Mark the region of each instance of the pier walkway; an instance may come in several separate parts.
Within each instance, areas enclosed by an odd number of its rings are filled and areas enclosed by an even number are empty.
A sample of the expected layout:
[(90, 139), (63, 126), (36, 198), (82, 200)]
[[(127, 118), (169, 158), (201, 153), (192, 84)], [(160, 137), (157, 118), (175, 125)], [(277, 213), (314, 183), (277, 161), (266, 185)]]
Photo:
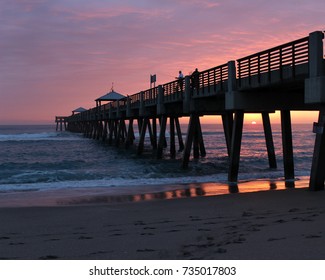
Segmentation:
[[(178, 150), (182, 151), (182, 164), (184, 168), (188, 166), (191, 154), (195, 159), (205, 155), (204, 141), (201, 130), (200, 117), (208, 115), (221, 115), (229, 159), (229, 166), (228, 177), (229, 182), (237, 182), (239, 167), (244, 115), (248, 113), (261, 113), (262, 117), (269, 163), (271, 168), (277, 168), (269, 114), (277, 110), (281, 112), (281, 122), (283, 149), (284, 176), (287, 181), (294, 180), (294, 167), (292, 137), (291, 118), (290, 112), (294, 110), (304, 111), (319, 111), (319, 121), (313, 125), (316, 138), (309, 186), (311, 190), (324, 190), (325, 170), (325, 136), (324, 132), (325, 116), (325, 67), (323, 49), (324, 32), (316, 31), (303, 38), (209, 69), (200, 72), (196, 75), (187, 76), (182, 80), (177, 80), (131, 95), (119, 100), (103, 105), (99, 105), (91, 109), (63, 118), (67, 124), (67, 130), (74, 132), (82, 132), (85, 136), (106, 141), (111, 144), (128, 147), (133, 144), (135, 139), (134, 127), (136, 119), (139, 131), (136, 148), (139, 155), (143, 152), (145, 137), (149, 135), (152, 149), (156, 151), (157, 158), (162, 158), (164, 149), (169, 145), (171, 158), (176, 156), (176, 142), (178, 142)], [(183, 142), (178, 118), (189, 116), (189, 122), (185, 142)], [(170, 135), (168, 144), (165, 135), (168, 122)]]

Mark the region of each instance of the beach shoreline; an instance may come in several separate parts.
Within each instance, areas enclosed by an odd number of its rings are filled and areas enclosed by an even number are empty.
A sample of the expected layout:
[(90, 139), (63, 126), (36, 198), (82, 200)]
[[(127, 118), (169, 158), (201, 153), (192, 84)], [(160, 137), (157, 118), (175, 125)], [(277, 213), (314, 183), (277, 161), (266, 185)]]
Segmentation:
[(63, 188), (45, 189), (36, 190), (0, 192), (0, 208), (11, 207), (46, 207), (102, 204), (113, 203), (121, 203), (125, 202), (134, 203), (144, 201), (166, 200), (175, 199), (184, 199), (196, 197), (217, 196), (238, 193), (242, 194), (247, 193), (263, 191), (273, 191), (284, 190), (290, 188), (305, 188), (308, 183), (308, 177), (302, 177), (294, 181), (290, 181), (286, 182), (280, 179), (274, 180), (252, 180), (242, 181), (238, 183), (230, 183), (198, 182), (179, 184), (168, 184), (137, 186), (101, 187)]
[(117, 203), (86, 203), (55, 206), (4, 207), (0, 208), (0, 248), (1, 246), (0, 259), (90, 259), (237, 259), (325, 259), (324, 247), (325, 243), (325, 192), (311, 192), (304, 188), (273, 191), (268, 191), (211, 196), (191, 197), (184, 199), (162, 199), (142, 201), (134, 203), (124, 201)]

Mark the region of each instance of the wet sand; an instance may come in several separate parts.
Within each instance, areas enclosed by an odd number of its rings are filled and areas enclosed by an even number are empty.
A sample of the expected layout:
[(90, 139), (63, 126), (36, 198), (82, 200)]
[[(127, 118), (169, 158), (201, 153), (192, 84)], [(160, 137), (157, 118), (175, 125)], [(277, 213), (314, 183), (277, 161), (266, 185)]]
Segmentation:
[(62, 203), (58, 206), (53, 206), (53, 200), (39, 200), (49, 205), (36, 206), (32, 203), (23, 207), (0, 207), (0, 259), (158, 259), (316, 259), (325, 259), (325, 192), (310, 192), (306, 189), (289, 189), (275, 191), (233, 194), (215, 196), (133, 202), (108, 203), (103, 201), (84, 200), (78, 203)]

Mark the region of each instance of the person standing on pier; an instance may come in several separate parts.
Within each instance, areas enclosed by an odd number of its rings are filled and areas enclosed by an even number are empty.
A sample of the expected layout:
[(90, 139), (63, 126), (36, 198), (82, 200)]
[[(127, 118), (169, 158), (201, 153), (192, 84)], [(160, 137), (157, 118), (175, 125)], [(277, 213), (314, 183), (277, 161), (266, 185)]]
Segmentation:
[(192, 92), (193, 94), (195, 90), (198, 95), (199, 91), (199, 72), (197, 67), (193, 73), (192, 72), (191, 79), (191, 86)]
[(182, 72), (180, 69), (178, 77), (175, 78), (178, 79), (178, 88), (181, 92), (183, 89), (183, 81), (184, 77)]

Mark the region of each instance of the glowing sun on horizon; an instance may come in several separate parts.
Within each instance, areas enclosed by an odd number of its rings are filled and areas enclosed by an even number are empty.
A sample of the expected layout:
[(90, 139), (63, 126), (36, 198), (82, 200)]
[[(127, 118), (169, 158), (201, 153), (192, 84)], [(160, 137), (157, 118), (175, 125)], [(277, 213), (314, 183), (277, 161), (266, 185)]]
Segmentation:
[(251, 123), (252, 125), (256, 125), (258, 123), (256, 121), (252, 121)]

